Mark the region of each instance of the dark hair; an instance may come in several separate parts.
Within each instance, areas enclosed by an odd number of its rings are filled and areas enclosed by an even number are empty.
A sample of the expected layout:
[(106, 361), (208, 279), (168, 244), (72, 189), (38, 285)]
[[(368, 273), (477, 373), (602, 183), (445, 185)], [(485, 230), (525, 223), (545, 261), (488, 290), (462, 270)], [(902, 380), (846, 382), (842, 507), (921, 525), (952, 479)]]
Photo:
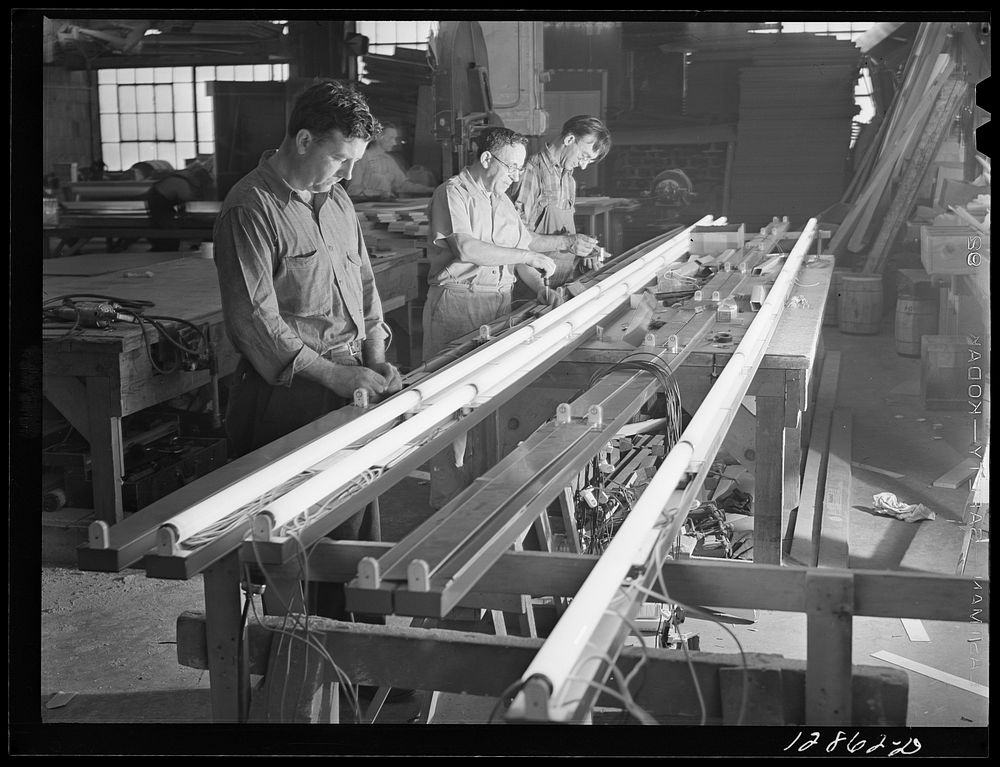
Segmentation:
[(497, 149), (507, 146), (527, 146), (529, 140), (524, 136), (504, 127), (490, 127), (482, 131), (476, 139), (476, 143), (478, 148), (476, 156), (480, 157), (485, 151), (495, 155)]
[(372, 115), (366, 100), (363, 95), (345, 83), (332, 80), (323, 80), (309, 87), (297, 97), (288, 122), (287, 135), (292, 138), (301, 130), (305, 129), (324, 138), (335, 130), (341, 131), (345, 138), (370, 140), (381, 131), (381, 125)]
[(577, 115), (568, 119), (563, 125), (560, 137), (562, 139), (569, 135), (574, 135), (578, 140), (587, 137), (595, 137), (594, 147), (596, 154), (596, 159), (601, 159), (609, 152), (611, 145), (611, 138), (610, 133), (604, 124), (599, 118), (589, 115)]

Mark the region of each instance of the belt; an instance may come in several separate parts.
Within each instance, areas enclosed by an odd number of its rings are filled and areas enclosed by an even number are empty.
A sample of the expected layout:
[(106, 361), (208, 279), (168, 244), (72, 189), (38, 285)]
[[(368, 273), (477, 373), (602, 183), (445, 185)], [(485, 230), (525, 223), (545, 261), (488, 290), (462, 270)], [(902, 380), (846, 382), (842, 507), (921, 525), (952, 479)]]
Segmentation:
[(326, 350), (321, 356), (328, 359), (335, 357), (355, 357), (360, 355), (362, 351), (362, 340), (355, 339), (346, 343), (336, 345)]
[(503, 293), (512, 291), (513, 283), (509, 283), (494, 285), (485, 285), (463, 282), (445, 282), (438, 285), (445, 289), (484, 293)]

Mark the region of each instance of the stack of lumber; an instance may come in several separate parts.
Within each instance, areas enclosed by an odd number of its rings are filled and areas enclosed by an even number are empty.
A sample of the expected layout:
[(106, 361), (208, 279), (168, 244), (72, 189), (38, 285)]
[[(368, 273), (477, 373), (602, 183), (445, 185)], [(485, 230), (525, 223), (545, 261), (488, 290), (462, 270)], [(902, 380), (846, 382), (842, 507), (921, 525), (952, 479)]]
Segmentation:
[(903, 231), (921, 192), (934, 182), (935, 161), (956, 116), (967, 98), (969, 87), (949, 50), (953, 44), (954, 26), (944, 23), (922, 23), (919, 28), (908, 59), (902, 83), (896, 92), (886, 114), (881, 118), (878, 131), (857, 163), (855, 173), (841, 201), (845, 206), (844, 217), (830, 243), (830, 249), (838, 254), (867, 252), (864, 273), (882, 273), (897, 237)]
[(416, 120), (418, 93), (421, 86), (432, 86), (432, 71), (427, 61), (425, 52), (407, 48), (397, 47), (393, 56), (371, 54), (364, 57), (365, 78), (371, 82), (362, 86), (362, 91), (370, 103), (373, 112), (380, 120), (393, 122), (400, 125), (414, 125)]
[(371, 257), (382, 257), (387, 253), (413, 249), (421, 250), (425, 249), (428, 227), (427, 210), (428, 200), (424, 198), (415, 198), (410, 200), (358, 203), (355, 207), (365, 243)]
[(740, 70), (740, 96), (736, 147), (731, 170), (731, 219), (765, 224), (778, 209), (794, 220), (805, 220), (839, 199), (847, 181), (847, 163), (855, 105), (853, 92), (861, 59), (857, 48), (849, 41), (809, 34), (760, 35), (761, 42), (754, 50), (752, 63)]

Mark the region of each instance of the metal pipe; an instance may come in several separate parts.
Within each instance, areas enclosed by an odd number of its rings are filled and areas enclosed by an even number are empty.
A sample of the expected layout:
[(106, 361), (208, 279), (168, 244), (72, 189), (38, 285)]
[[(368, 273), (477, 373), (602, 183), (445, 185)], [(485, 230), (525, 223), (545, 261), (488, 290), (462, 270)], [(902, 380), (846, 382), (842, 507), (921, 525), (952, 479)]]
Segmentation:
[[(765, 352), (803, 259), (815, 235), (817, 220), (812, 218), (804, 229), (760, 312), (751, 325), (732, 358), (689, 423), (677, 445), (671, 450), (585, 582), (523, 675), (524, 685), (511, 708), (528, 719), (541, 720), (563, 719), (567, 716), (565, 699), (570, 678), (587, 653), (602, 657), (608, 650), (591, 644), (595, 630), (632, 567), (646, 562), (658, 537), (650, 535), (666, 510), (664, 505), (685, 475), (698, 469), (692, 466), (713, 453), (702, 445), (706, 441), (717, 450)], [(676, 535), (688, 509), (675, 509), (670, 516), (668, 534)]]

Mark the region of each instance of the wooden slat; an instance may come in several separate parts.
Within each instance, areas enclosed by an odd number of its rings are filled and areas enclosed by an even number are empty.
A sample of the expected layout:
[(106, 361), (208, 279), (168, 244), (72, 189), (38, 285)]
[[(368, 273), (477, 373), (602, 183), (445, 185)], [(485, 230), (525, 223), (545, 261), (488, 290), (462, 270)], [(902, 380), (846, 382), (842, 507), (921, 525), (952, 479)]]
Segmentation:
[[(310, 618), (310, 634), (325, 646), (349, 678), (357, 684), (385, 685), (475, 695), (498, 697), (523, 674), (544, 641), (540, 639), (449, 630), (347, 623), (314, 616)], [(643, 683), (632, 691), (637, 704), (659, 719), (697, 723), (701, 713), (692, 675), (696, 676), (709, 721), (722, 724), (724, 713), (720, 672), (731, 669), (741, 675), (741, 658), (732, 654), (694, 653), (688, 661), (682, 653), (658, 648), (624, 647), (615, 665), (627, 676), (639, 662), (645, 663)], [(848, 676), (856, 725), (902, 726), (906, 719), (907, 678), (905, 672), (881, 667), (856, 666)], [(752, 684), (756, 673), (780, 671), (786, 717), (791, 721), (803, 721), (806, 662), (747, 652), (746, 661)], [(178, 658), (182, 665), (194, 668), (205, 668), (205, 616), (197, 612), (185, 612), (177, 620)], [(252, 622), (248, 628), (248, 659), (252, 673), (263, 672), (280, 618), (264, 617), (265, 626)], [(599, 706), (621, 707), (613, 698), (603, 696), (596, 701)]]
[(792, 562), (808, 566), (816, 566), (818, 559), (818, 539), (821, 515), (816, 512), (823, 507), (821, 488), (825, 487), (827, 460), (832, 412), (835, 405), (840, 368), (840, 352), (830, 351), (824, 357), (817, 398), (816, 408), (813, 419), (798, 507), (795, 517), (792, 543), (789, 555)]
[[(673, 598), (682, 603), (730, 608), (756, 608), (768, 610), (804, 611), (804, 581), (808, 568), (752, 564), (733, 560), (710, 561), (680, 560), (663, 562), (663, 573)], [(970, 605), (977, 605), (976, 620), (989, 623), (989, 580), (920, 573), (850, 570), (855, 580), (855, 614), (861, 616), (912, 618), (958, 621), (969, 620)], [(476, 583), (476, 591), (545, 596), (575, 596), (599, 557), (565, 552), (509, 552), (504, 552)], [(310, 580), (344, 582), (354, 578), (362, 556), (380, 557), (392, 546), (387, 543), (345, 542), (323, 539), (315, 543), (315, 551), (310, 560)], [(297, 562), (270, 569), (275, 574), (299, 575)], [(248, 558), (254, 555), (248, 543)]]
[(847, 569), (849, 560), (849, 529), (852, 483), (851, 460), (852, 412), (846, 409), (835, 409), (832, 416), (829, 454), (825, 482), (818, 562), (818, 567)]

